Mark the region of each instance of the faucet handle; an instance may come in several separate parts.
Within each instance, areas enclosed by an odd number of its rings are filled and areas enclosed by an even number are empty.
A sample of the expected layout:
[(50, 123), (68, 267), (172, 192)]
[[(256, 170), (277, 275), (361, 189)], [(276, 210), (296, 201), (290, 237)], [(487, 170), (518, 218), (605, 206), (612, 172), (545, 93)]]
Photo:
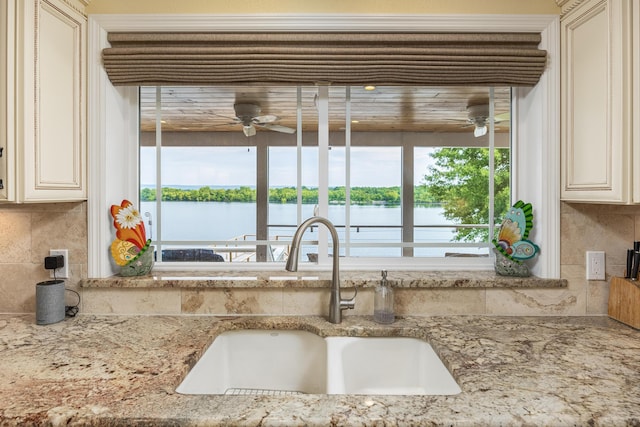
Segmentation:
[(340, 302), (340, 308), (341, 310), (348, 309), (353, 309), (355, 306), (355, 299), (357, 295), (358, 291), (356, 287), (354, 287), (354, 296), (349, 299), (341, 299)]

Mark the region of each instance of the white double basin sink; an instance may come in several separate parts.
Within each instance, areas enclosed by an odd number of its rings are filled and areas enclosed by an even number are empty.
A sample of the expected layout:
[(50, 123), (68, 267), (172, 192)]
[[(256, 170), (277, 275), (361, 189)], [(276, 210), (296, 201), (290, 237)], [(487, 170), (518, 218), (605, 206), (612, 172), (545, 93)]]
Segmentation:
[(460, 393), (461, 389), (429, 343), (419, 339), (400, 337), (322, 337), (302, 330), (236, 330), (222, 333), (216, 338), (177, 389), (178, 394), (329, 394), (398, 395), (452, 395)]

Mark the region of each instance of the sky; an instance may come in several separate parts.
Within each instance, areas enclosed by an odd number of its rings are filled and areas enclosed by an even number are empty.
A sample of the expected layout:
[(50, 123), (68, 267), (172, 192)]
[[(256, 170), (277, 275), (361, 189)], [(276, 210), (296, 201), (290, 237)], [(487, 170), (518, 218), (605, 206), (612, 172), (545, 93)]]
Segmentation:
[[(162, 163), (163, 185), (255, 186), (256, 176), (255, 169), (256, 148), (238, 147), (164, 147)], [(353, 147), (351, 153), (351, 186), (369, 186), (380, 187), (401, 185), (401, 152), (399, 147)], [(296, 148), (277, 147), (270, 150), (270, 185), (274, 187), (287, 186), (296, 186)], [(342, 186), (345, 182), (345, 149), (333, 147), (330, 152), (329, 186)], [(303, 152), (303, 186), (317, 187), (317, 149), (305, 148)], [(144, 146), (141, 150), (141, 185), (149, 185), (155, 182), (155, 148)], [(426, 173), (430, 160), (427, 149), (416, 149), (416, 165), (414, 172), (417, 185)]]

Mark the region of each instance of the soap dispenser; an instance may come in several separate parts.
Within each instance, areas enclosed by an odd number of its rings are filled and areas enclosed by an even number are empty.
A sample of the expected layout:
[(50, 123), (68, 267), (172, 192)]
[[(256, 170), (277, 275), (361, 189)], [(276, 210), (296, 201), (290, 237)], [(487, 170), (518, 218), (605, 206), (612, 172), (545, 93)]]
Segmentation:
[(374, 304), (374, 321), (383, 324), (390, 324), (395, 321), (394, 306), (394, 299), (393, 290), (389, 284), (387, 278), (387, 270), (381, 271), (382, 278), (379, 284), (375, 289)]

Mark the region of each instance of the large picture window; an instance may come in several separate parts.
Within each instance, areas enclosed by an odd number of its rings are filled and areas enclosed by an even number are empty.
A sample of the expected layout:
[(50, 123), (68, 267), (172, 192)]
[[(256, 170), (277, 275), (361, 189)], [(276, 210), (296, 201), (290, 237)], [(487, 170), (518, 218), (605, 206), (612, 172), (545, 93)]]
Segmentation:
[[(316, 212), (328, 217), (339, 230), (341, 257), (363, 264), (382, 258), (422, 261), (489, 256), (494, 227), (509, 205), (511, 162), (511, 88), (461, 87), (444, 88), (393, 86), (377, 87), (333, 86), (320, 90), (316, 87), (140, 87), (140, 206), (157, 252), (158, 265), (188, 261), (232, 263), (285, 262), (292, 236), (298, 224)], [(305, 235), (302, 259), (309, 263), (326, 261), (332, 254), (326, 235), (313, 226)]]
[[(515, 32), (538, 32), (541, 37), (538, 47), (546, 52), (547, 59), (544, 71), (535, 86), (513, 87), (511, 123), (511, 202), (520, 199), (533, 203), (536, 224), (531, 237), (542, 249), (531, 268), (533, 274), (546, 278), (560, 277), (560, 238), (559, 83), (559, 17), (549, 15), (455, 15), (455, 20), (446, 15), (397, 15), (385, 17), (383, 24), (376, 16), (356, 15), (347, 17), (323, 16), (302, 14), (268, 17), (245, 15), (241, 17), (212, 14), (186, 18), (168, 14), (132, 15), (90, 15), (88, 37), (88, 90), (92, 95), (88, 100), (88, 181), (90, 197), (87, 202), (88, 228), (88, 278), (107, 278), (118, 271), (107, 249), (113, 238), (112, 218), (108, 214), (110, 206), (124, 199), (137, 200), (139, 192), (139, 87), (114, 84), (106, 73), (102, 53), (112, 45), (107, 36), (113, 32), (145, 30), (156, 33), (188, 31), (199, 32), (235, 32), (258, 31), (287, 33), (310, 31), (352, 31), (354, 27), (371, 34), (390, 31), (402, 32), (435, 29), (449, 33), (487, 32), (492, 33)], [(489, 259), (478, 257), (403, 257), (387, 258), (387, 267), (447, 270), (456, 269), (493, 268)], [(203, 262), (191, 267), (183, 263), (174, 269), (195, 271), (204, 268)], [(419, 261), (419, 265), (403, 266), (404, 260)], [(404, 195), (411, 190), (411, 183), (403, 182)], [(453, 267), (448, 261), (457, 259), (464, 262)], [(403, 170), (411, 166), (403, 157)], [(281, 270), (281, 265), (272, 262), (276, 271)], [(169, 263), (157, 263), (158, 269)], [(405, 226), (402, 233), (411, 233)], [(403, 215), (409, 215), (409, 211), (403, 209)], [(188, 81), (189, 73), (182, 73)], [(403, 248), (403, 254), (412, 250)], [(395, 114), (401, 118), (407, 114)], [(244, 263), (251, 269), (252, 263)]]

